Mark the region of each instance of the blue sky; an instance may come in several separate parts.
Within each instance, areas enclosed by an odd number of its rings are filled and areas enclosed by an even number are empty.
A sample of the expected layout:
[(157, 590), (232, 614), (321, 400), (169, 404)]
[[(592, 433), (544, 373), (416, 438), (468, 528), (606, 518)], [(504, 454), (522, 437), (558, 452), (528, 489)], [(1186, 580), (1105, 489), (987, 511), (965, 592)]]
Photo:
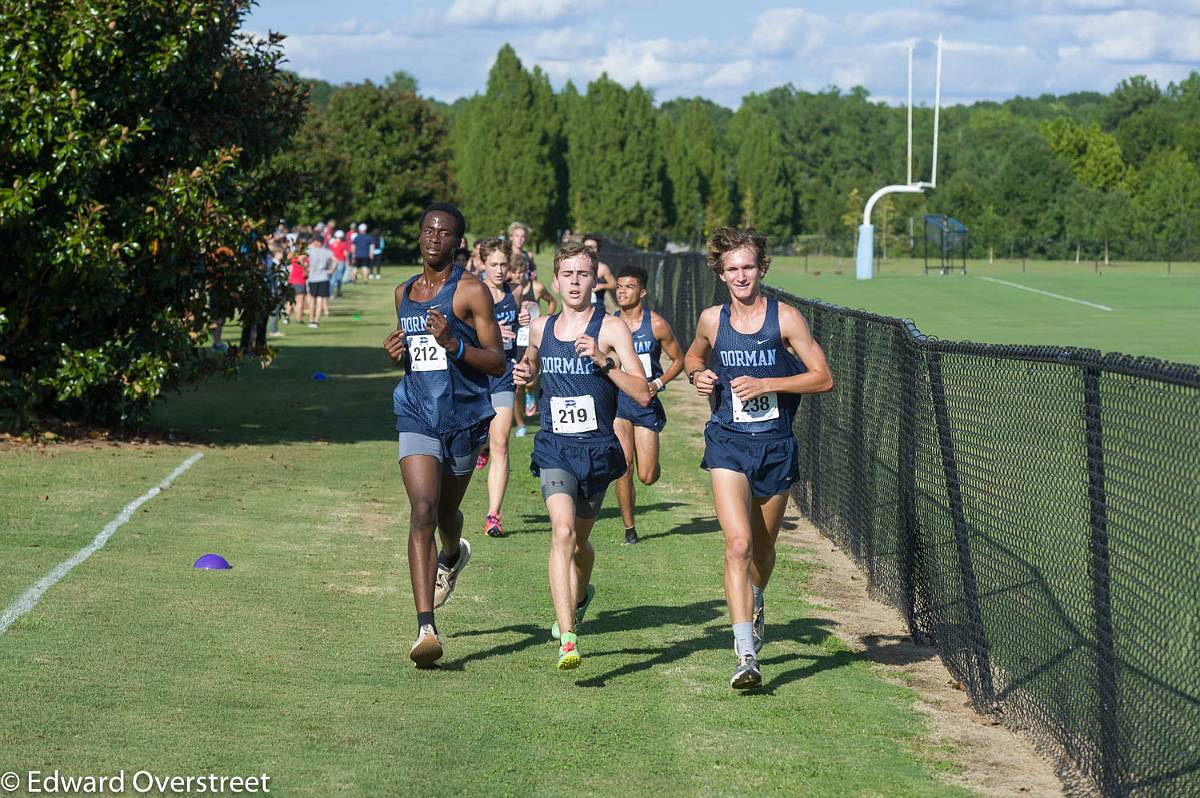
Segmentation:
[(700, 95), (735, 109), (743, 95), (788, 83), (805, 90), (864, 85), (875, 98), (898, 103), (905, 95), (907, 45), (916, 45), (916, 101), (932, 102), (932, 43), (940, 32), (945, 37), (943, 93), (946, 104), (1083, 90), (1110, 91), (1122, 77), (1144, 73), (1164, 85), (1200, 68), (1200, 0), (937, 0), (788, 3), (766, 0), (728, 2), (664, 0), (448, 0), (442, 3), (371, 0), (261, 0), (246, 22), (246, 30), (260, 34), (272, 29), (287, 34), (288, 66), (303, 75), (338, 82), (383, 79), (399, 68), (416, 76), (422, 94), (448, 101), (485, 90), (487, 72), (501, 44), (511, 43), (526, 66), (541, 65), (557, 89), (570, 78), (582, 88), (602, 72), (626, 85), (638, 82), (654, 90), (657, 100)]

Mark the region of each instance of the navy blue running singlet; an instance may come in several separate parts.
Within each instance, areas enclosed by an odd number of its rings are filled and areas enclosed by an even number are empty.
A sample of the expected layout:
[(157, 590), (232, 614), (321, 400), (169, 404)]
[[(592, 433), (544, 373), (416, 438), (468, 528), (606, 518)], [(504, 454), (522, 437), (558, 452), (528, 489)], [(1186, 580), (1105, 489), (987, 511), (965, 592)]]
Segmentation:
[(490, 399), (488, 375), (448, 356), (447, 352), (426, 329), (428, 309), (436, 307), (447, 319), (451, 334), (469, 346), (479, 347), (478, 336), (473, 328), (453, 314), (453, 298), (464, 270), (455, 264), (444, 285), (432, 300), (419, 302), (410, 298), (411, 286), (420, 275), (411, 278), (402, 286), (402, 299), (397, 311), (400, 327), (406, 334), (408, 370), (393, 392), (394, 413), (397, 417), (397, 431), (441, 434), (473, 427), (494, 415)]
[[(648, 308), (643, 307), (643, 314), (642, 321), (639, 327), (631, 332), (635, 351), (641, 362), (648, 382), (662, 376), (664, 372), (660, 362), (662, 350), (661, 344), (654, 334), (652, 324), (650, 312)], [(614, 316), (621, 317), (621, 310), (614, 311)]]
[(740, 375), (760, 378), (793, 376), (807, 371), (801, 360), (788, 351), (781, 335), (777, 300), (769, 298), (762, 327), (753, 334), (739, 333), (731, 324), (729, 303), (723, 304), (711, 362), (719, 381), (711, 420), (729, 431), (772, 437), (785, 437), (792, 435), (792, 421), (801, 396), (790, 393), (768, 393), (743, 403), (732, 393), (731, 382)]
[[(546, 321), (539, 351), (541, 375), (541, 431), (572, 438), (601, 438), (614, 436), (612, 422), (615, 415), (618, 389), (606, 375), (599, 373), (591, 359), (580, 357), (576, 354), (574, 341), (561, 341), (555, 337), (554, 328), (560, 314), (556, 313)], [(585, 332), (598, 342), (605, 313), (594, 308)]]

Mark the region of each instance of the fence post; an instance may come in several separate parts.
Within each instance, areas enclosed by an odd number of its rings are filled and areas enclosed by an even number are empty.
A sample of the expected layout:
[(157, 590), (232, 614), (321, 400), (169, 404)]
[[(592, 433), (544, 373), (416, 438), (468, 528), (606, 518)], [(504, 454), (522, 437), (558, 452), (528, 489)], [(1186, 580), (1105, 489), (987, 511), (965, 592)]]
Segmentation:
[(976, 665), (983, 700), (973, 694), (977, 709), (987, 711), (995, 702), (988, 646), (983, 626), (976, 578), (973, 567), (968, 526), (965, 517), (946, 400), (940, 353), (930, 352), (928, 356), (929, 374), (948, 501), (951, 510), (959, 569), (962, 579)]
[(913, 641), (917, 643), (920, 639), (916, 618), (917, 580), (919, 533), (916, 509), (916, 453), (917, 449), (916, 420), (917, 399), (916, 360), (919, 352), (915, 327), (909, 322), (897, 332), (899, 360), (900, 413), (898, 427), (898, 495), (900, 499), (900, 564), (904, 595), (902, 610)]
[(1099, 706), (1101, 781), (1104, 796), (1124, 795), (1121, 782), (1119, 712), (1117, 688), (1116, 658), (1111, 597), (1111, 581), (1107, 524), (1107, 511), (1099, 366), (1084, 366), (1084, 405), (1087, 459), (1093, 613), (1096, 629), (1096, 652), (1099, 687)]

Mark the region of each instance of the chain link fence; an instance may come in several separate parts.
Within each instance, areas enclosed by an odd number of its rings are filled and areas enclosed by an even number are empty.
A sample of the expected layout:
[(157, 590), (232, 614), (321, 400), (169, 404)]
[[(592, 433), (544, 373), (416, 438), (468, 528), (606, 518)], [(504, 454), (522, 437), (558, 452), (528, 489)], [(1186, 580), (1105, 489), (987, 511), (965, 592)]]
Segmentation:
[[(915, 639), (931, 643), (980, 712), (994, 714), (1065, 756), (1107, 796), (1200, 796), (1200, 368), (1077, 348), (996, 346), (927, 339), (912, 323), (768, 291), (802, 311), (827, 355), (839, 387), (832, 394), (805, 397), (794, 423), (803, 465), (792, 499), (815, 525), (856, 560), (875, 595), (901, 610)], [(648, 270), (653, 307), (667, 318), (684, 344), (691, 341), (700, 310), (728, 298), (699, 253), (647, 253), (606, 245), (602, 258), (615, 270), (632, 263)]]

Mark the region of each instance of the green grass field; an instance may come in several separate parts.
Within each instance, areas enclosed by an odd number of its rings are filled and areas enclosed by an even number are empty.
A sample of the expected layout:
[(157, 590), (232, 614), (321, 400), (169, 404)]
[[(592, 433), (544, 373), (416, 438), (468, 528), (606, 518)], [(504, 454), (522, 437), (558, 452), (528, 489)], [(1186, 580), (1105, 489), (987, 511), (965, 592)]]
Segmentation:
[[(154, 422), (186, 443), (61, 446), (0, 450), (0, 607), (85, 544), (123, 508), (197, 450), (206, 455), (168, 490), (144, 505), (101, 551), (68, 575), (0, 639), (0, 682), (8, 687), (0, 727), (0, 771), (53, 770), (79, 775), (148, 769), (160, 774), (270, 775), (277, 795), (526, 794), (848, 795), (929, 796), (964, 794), (938, 780), (938, 771), (953, 770), (954, 751), (930, 744), (910, 691), (882, 679), (867, 661), (830, 635), (831, 619), (806, 596), (807, 569), (784, 556), (769, 591), (763, 691), (747, 696), (727, 687), (734, 661), (721, 588), (722, 549), (703, 472), (697, 468), (701, 419), (687, 417), (679, 389), (663, 395), (674, 418), (665, 433), (663, 481), (640, 492), (642, 545), (624, 548), (613, 494), (595, 531), (597, 597), (581, 638), (584, 666), (571, 674), (555, 672), (546, 575), (547, 527), (536, 483), (526, 470), (533, 436), (514, 441), (514, 472), (504, 518), (513, 535), (497, 542), (481, 535), (486, 485), (478, 474), (463, 506), (476, 556), (438, 620), (447, 644), (445, 668), (417, 672), (406, 657), (415, 625), (405, 554), (406, 504), (395, 458), (390, 396), (396, 378), (379, 345), (394, 322), (389, 291), (401, 271), (390, 269), (384, 282), (351, 288), (319, 331), (290, 325), (271, 368), (248, 367), (237, 382), (215, 382), (162, 404)], [(236, 567), (227, 573), (194, 571), (191, 562), (210, 550), (227, 556)], [(310, 379), (317, 369), (332, 375), (326, 383)]]
[[(941, 338), (990, 343), (1080, 346), (1200, 365), (1200, 263), (1173, 264), (1168, 276), (1165, 263), (1100, 264), (1098, 275), (1093, 263), (1030, 261), (969, 261), (967, 276), (955, 271), (943, 276), (934, 271), (925, 277), (922, 260), (889, 260), (877, 265), (875, 280), (856, 281), (853, 258), (810, 257), (787, 257), (775, 257), (766, 281), (800, 296), (913, 320), (924, 334)], [(1110, 308), (1105, 310), (992, 281), (999, 280)]]

